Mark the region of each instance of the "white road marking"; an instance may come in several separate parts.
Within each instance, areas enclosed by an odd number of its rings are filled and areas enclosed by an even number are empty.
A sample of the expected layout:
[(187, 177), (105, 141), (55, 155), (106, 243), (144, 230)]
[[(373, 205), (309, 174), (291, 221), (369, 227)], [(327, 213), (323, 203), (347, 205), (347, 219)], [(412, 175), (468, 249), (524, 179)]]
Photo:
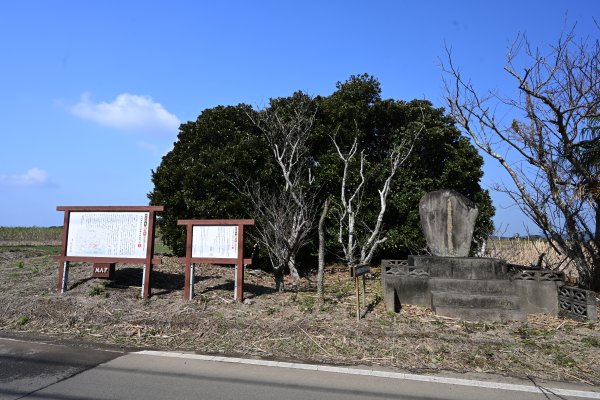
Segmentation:
[(593, 399), (600, 399), (600, 392), (586, 391), (557, 388), (548, 388), (531, 385), (514, 384), (455, 378), (394, 372), (390, 372), (321, 365), (316, 365), (297, 363), (271, 361), (254, 359), (234, 358), (219, 356), (211, 356), (177, 352), (153, 351), (140, 351), (133, 354), (175, 358), (192, 359), (204, 361), (210, 361), (241, 364), (246, 364), (273, 367), (309, 370), (356, 375), (379, 377), (395, 379), (464, 386), (544, 394), (553, 394), (561, 396), (568, 396)]

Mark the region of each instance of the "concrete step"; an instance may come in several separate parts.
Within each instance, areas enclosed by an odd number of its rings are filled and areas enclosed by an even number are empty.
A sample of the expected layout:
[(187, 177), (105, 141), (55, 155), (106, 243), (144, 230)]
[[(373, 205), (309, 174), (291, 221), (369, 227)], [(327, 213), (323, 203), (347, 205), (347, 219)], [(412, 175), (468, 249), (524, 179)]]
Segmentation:
[(476, 279), (474, 280), (491, 279), (502, 279), (507, 277), (507, 266), (505, 261), (491, 258), (448, 257), (413, 256), (409, 256), (408, 266), (400, 268), (416, 269), (421, 270), (429, 274), (430, 278)]
[(476, 309), (465, 307), (457, 307), (439, 306), (434, 308), (434, 312), (439, 315), (471, 321), (493, 321), (497, 322), (518, 321), (527, 322), (527, 316), (526, 312), (518, 310), (511, 310), (496, 308)]
[(494, 308), (512, 310), (518, 310), (520, 307), (520, 298), (515, 295), (501, 295), (479, 294), (471, 294), (455, 292), (436, 291), (432, 293), (432, 306), (435, 310), (436, 307), (462, 307), (476, 309), (487, 309)]
[(439, 278), (433, 278), (429, 280), (429, 286), (433, 292), (452, 292), (472, 294), (489, 294), (516, 295), (515, 285), (507, 279), (489, 279), (481, 280), (461, 279)]

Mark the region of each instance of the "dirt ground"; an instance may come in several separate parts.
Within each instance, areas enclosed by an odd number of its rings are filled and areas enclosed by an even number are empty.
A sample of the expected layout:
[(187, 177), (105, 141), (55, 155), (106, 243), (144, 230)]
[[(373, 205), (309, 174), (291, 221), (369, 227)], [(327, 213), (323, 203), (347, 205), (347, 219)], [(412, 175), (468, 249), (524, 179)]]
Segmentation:
[(405, 306), (400, 314), (386, 311), (383, 303), (379, 270), (367, 276), (367, 305), (364, 318), (356, 320), (353, 281), (342, 267), (328, 267), (326, 275), (326, 300), (320, 306), (316, 300), (315, 275), (305, 276), (295, 283), (287, 280), (287, 292), (275, 293), (273, 277), (261, 271), (247, 270), (245, 281), (245, 304), (233, 301), (233, 267), (202, 265), (196, 272), (195, 299), (191, 301), (183, 301), (183, 268), (175, 259), (165, 258), (163, 264), (154, 268), (151, 299), (140, 299), (142, 267), (134, 265), (117, 265), (115, 280), (110, 281), (91, 278), (91, 264), (76, 264), (70, 269), (69, 290), (63, 295), (57, 295), (57, 264), (48, 252), (35, 247), (0, 247), (0, 331), (39, 333), (63, 338), (136, 347), (267, 358), (345, 365), (376, 365), (409, 372), (435, 372), (439, 371), (500, 374), (510, 376), (581, 382), (596, 386), (600, 385), (600, 324), (579, 322), (541, 315), (531, 315), (526, 323), (487, 323), (463, 321), (434, 315), (428, 308)]

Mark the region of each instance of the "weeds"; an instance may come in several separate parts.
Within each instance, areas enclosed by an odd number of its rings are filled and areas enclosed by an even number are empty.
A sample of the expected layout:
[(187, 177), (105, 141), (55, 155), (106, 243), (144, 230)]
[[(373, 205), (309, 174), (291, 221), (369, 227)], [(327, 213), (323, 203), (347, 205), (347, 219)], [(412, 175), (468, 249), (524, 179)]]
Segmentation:
[(588, 346), (593, 347), (600, 347), (600, 339), (596, 337), (594, 337), (588, 336), (581, 339), (582, 343), (583, 343)]
[(312, 312), (315, 304), (315, 298), (312, 296), (303, 296), (300, 301), (300, 307), (301, 311), (308, 312)]
[(89, 293), (90, 296), (98, 296), (102, 295), (108, 299), (109, 295), (104, 284), (97, 284), (93, 286), (92, 287)]
[(554, 360), (556, 364), (557, 365), (561, 367), (565, 367), (569, 368), (576, 367), (577, 364), (575, 360), (571, 357), (565, 354), (558, 350), (555, 356), (555, 360)]

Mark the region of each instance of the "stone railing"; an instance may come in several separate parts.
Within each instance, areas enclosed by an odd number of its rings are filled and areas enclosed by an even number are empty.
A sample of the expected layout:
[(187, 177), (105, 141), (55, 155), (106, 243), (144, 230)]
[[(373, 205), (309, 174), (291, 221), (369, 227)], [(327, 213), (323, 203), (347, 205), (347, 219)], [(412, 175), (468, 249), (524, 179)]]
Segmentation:
[(595, 292), (570, 286), (565, 285), (560, 288), (558, 297), (559, 303), (560, 313), (569, 317), (581, 320), (588, 320), (593, 321), (597, 320), (597, 316), (596, 297)]
[(511, 274), (511, 278), (514, 280), (532, 281), (545, 282), (557, 282), (564, 281), (564, 273), (550, 270), (542, 269), (520, 269), (515, 271)]

